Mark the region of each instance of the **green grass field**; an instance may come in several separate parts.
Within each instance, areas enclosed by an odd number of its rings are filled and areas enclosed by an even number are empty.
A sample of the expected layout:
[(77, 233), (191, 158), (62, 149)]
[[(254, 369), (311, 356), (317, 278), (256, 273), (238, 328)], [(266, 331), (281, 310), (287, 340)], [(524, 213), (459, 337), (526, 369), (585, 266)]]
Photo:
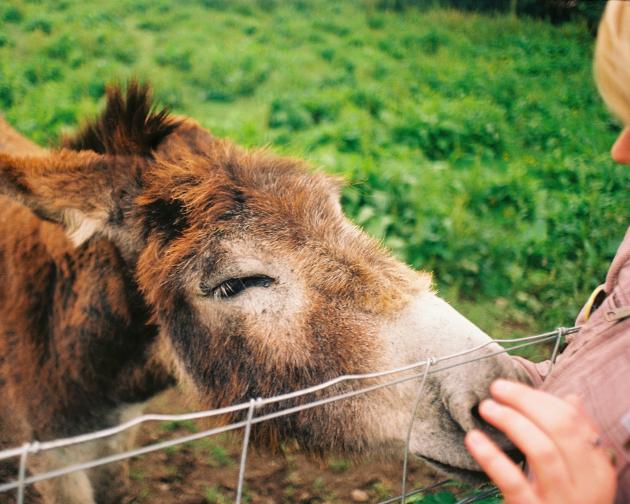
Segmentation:
[(614, 166), (607, 153), (619, 129), (598, 99), (591, 73), (592, 38), (583, 24), (550, 25), (542, 21), (485, 16), (444, 10), (389, 12), (368, 1), (200, 0), (183, 4), (164, 0), (110, 0), (97, 3), (74, 0), (4, 1), (0, 6), (0, 109), (19, 130), (42, 144), (54, 143), (59, 134), (100, 110), (105, 83), (135, 77), (152, 82), (160, 101), (178, 113), (190, 115), (214, 132), (248, 146), (269, 145), (275, 150), (310, 160), (316, 168), (345, 176), (349, 183), (343, 197), (345, 209), (354, 220), (413, 266), (434, 271), (441, 293), (485, 329), (498, 336), (570, 325), (584, 298), (599, 284), (628, 223), (630, 169)]

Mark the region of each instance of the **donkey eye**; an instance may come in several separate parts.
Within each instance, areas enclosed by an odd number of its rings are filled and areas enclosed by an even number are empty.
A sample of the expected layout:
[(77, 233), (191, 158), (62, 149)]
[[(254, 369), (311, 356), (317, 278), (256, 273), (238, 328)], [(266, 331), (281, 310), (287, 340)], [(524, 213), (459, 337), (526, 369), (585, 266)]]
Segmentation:
[(232, 278), (225, 281), (210, 290), (210, 292), (205, 291), (204, 294), (212, 297), (217, 300), (231, 298), (236, 296), (246, 289), (254, 287), (268, 287), (273, 283), (273, 279), (264, 275), (255, 275), (241, 278)]

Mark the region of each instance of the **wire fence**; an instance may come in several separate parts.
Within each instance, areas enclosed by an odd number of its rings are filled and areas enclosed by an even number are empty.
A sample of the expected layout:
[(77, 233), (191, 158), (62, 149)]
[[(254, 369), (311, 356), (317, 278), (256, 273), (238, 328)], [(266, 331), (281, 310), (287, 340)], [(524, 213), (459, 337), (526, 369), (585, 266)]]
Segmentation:
[[(211, 410), (182, 414), (145, 414), (113, 427), (71, 437), (42, 442), (35, 441), (26, 443), (19, 447), (0, 451), (0, 461), (12, 458), (19, 458), (19, 467), (16, 480), (0, 484), (0, 493), (16, 491), (17, 504), (24, 504), (24, 489), (28, 485), (143, 455), (174, 446), (227, 432), (244, 429), (235, 503), (240, 504), (242, 500), (251, 430), (253, 425), (331, 403), (414, 380), (420, 380), (407, 432), (401, 480), (401, 494), (383, 501), (378, 504), (404, 503), (407, 498), (436, 489), (447, 484), (451, 480), (444, 480), (425, 487), (407, 491), (407, 478), (409, 446), (416, 410), (423, 395), (424, 386), (429, 376), (450, 369), (519, 349), (548, 342), (554, 343), (550, 362), (554, 363), (563, 338), (579, 331), (580, 327), (560, 328), (553, 331), (516, 339), (495, 339), (478, 346), (446, 356), (433, 357), (405, 366), (383, 371), (362, 374), (344, 375), (314, 386), (273, 397), (252, 399), (248, 402)], [(60, 468), (27, 476), (28, 456), (48, 451), (65, 448), (115, 436), (146, 422), (187, 421), (220, 417), (238, 412), (245, 412), (245, 419), (191, 434), (79, 463), (70, 464)], [(345, 392), (283, 408), (267, 413), (261, 412), (263, 407), (307, 396), (333, 388), (341, 383), (371, 381), (376, 378), (387, 378), (387, 381), (374, 383)], [(490, 488), (460, 500), (457, 504), (470, 504), (499, 494), (496, 489)], [(480, 351), (496, 342), (505, 347), (493, 352), (477, 355)]]

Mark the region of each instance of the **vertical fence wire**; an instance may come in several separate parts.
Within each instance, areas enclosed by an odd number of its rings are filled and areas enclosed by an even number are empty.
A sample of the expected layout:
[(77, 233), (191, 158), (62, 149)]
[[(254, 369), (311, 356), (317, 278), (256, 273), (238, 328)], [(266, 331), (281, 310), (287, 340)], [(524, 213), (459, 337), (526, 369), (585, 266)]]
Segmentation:
[(242, 448), (238, 480), (237, 491), (235, 503), (240, 504), (241, 503), (244, 481), (247, 459), (253, 416), (256, 405), (262, 400), (259, 398), (257, 399), (251, 399), (249, 405), (246, 424), (244, 430), (243, 444)]
[(18, 476), (17, 499), (17, 504), (23, 504), (24, 500), (24, 483), (26, 472), (26, 467), (28, 455), (31, 445), (31, 443), (25, 443), (22, 447), (22, 451), (20, 455), (19, 464)]
[(400, 504), (404, 504), (406, 494), (406, 490), (408, 467), (409, 448), (413, 426), (418, 406), (423, 396), (424, 387), (428, 376), (429, 370), (438, 360), (434, 357), (429, 357), (426, 362), (424, 372), (416, 395), (406, 436), (405, 449), (403, 463), (403, 470), (401, 488)]
[(551, 356), (550, 361), (552, 367), (555, 364), (563, 338), (564, 338), (567, 332), (567, 329), (563, 327), (559, 327), (556, 331), (557, 332), (554, 347)]

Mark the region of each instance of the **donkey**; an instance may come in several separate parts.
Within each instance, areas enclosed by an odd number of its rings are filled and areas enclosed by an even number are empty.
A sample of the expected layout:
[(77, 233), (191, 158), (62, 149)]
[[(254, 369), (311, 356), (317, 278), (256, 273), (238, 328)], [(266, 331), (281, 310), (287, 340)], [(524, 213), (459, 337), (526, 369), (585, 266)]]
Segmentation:
[[(205, 409), (300, 389), (341, 375), (383, 370), (489, 343), (490, 338), (436, 295), (429, 273), (412, 271), (345, 218), (339, 203), (340, 181), (310, 169), (304, 162), (257, 150), (249, 151), (210, 134), (191, 119), (176, 117), (154, 107), (148, 86), (132, 82), (126, 88), (110, 87), (104, 112), (56, 149), (45, 150), (27, 141), (3, 122), (0, 129), (0, 321), (0, 448), (12, 447), (30, 439), (46, 440), (110, 426), (158, 392), (178, 382)], [(255, 426), (251, 435), (257, 444), (272, 446), (286, 438), (296, 439), (304, 449), (317, 453), (339, 452), (356, 455), (402, 447), (418, 383), (409, 382)], [(472, 475), (479, 469), (463, 448), (464, 432), (481, 424), (475, 410), (492, 380), (500, 376), (524, 380), (508, 357), (502, 354), (430, 376), (412, 430), (410, 451), (437, 467), (458, 476)], [(86, 473), (80, 472), (29, 488), (30, 502), (75, 504), (119, 502), (124, 492), (124, 468), (114, 465)], [(27, 468), (31, 474), (57, 467), (61, 459), (81, 460), (109, 450), (101, 445), (90, 452), (78, 450), (43, 456)], [(5, 461), (0, 469), (0, 479), (15, 479), (15, 462)], [(349, 390), (357, 384), (336, 386), (335, 393)], [(500, 348), (493, 343), (483, 351), (487, 356)], [(281, 406), (300, 404), (298, 399)]]

